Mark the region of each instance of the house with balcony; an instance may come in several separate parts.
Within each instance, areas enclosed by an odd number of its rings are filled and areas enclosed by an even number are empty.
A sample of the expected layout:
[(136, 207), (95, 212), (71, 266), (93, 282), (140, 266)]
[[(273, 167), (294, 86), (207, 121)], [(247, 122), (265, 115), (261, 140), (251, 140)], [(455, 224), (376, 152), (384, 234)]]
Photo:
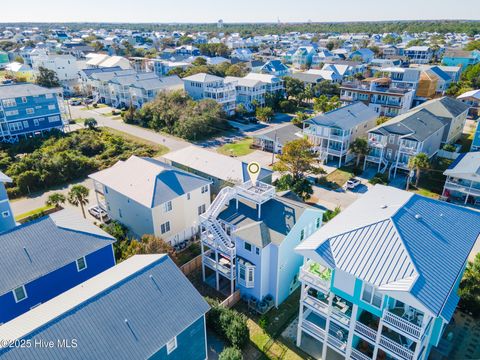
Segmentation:
[(162, 92), (183, 91), (183, 81), (176, 74), (171, 76), (159, 77), (148, 79), (141, 79), (134, 82), (130, 85), (129, 90), (132, 105), (137, 108), (141, 108), (146, 103), (155, 99), (158, 93)]
[(198, 234), (200, 225), (200, 216), (210, 206), (210, 187), (211, 181), (171, 166), (155, 159), (132, 156), (127, 160), (118, 162), (110, 168), (89, 175), (94, 184), (95, 194), (98, 206), (107, 212), (110, 218), (118, 221), (128, 227), (131, 232), (139, 237), (145, 234), (152, 234), (161, 238), (173, 245), (190, 238)]
[(0, 141), (5, 142), (16, 142), (22, 137), (41, 135), (46, 132), (56, 129), (63, 131), (64, 126), (68, 124), (68, 118), (63, 98), (63, 92), (61, 88), (55, 88), (49, 89), (33, 84), (23, 83), (25, 84), (18, 84), (4, 85), (0, 86)]
[(205, 73), (200, 73), (183, 78), (184, 86), (185, 91), (195, 100), (210, 99), (214, 100), (222, 106), (227, 115), (233, 115), (235, 111), (236, 101), (236, 88), (234, 83), (226, 83), (223, 78)]
[(480, 115), (480, 89), (476, 89), (478, 90), (474, 90), (468, 91), (464, 93), (457, 97), (457, 99), (463, 102), (467, 105), (469, 106), (468, 117), (474, 120), (478, 119)]
[(469, 256), (480, 233), (480, 213), (468, 209), (387, 186), (377, 185), (295, 248), (304, 258), (304, 264), (300, 270), (301, 292), (297, 337), (297, 345), (317, 358), (365, 360), (379, 359), (398, 360), (426, 360), (434, 347), (438, 345), (453, 315), (459, 300), (457, 292)]
[(350, 53), (349, 58), (350, 59), (354, 60), (359, 58), (361, 62), (366, 63), (370, 63), (373, 58), (374, 58), (375, 54), (373, 51), (368, 48), (360, 48)]
[(263, 82), (265, 85), (266, 93), (269, 94), (283, 96), (285, 95), (285, 87), (284, 80), (277, 76), (268, 74), (249, 72), (243, 79), (255, 80)]
[(361, 81), (343, 82), (340, 88), (340, 100), (346, 103), (361, 101), (370, 107), (380, 116), (387, 116), (392, 117), (406, 112), (411, 108), (415, 91), (398, 84), (394, 84), (390, 78), (368, 78)]
[(346, 79), (354, 76), (357, 74), (362, 74), (367, 70), (366, 65), (360, 62), (353, 61), (347, 60), (334, 59), (332, 60), (325, 60), (322, 70), (326, 70), (333, 71), (337, 73), (344, 79)]
[(63, 55), (53, 54), (45, 55), (41, 54), (37, 56), (32, 56), (32, 67), (35, 72), (38, 73), (40, 68), (45, 68), (55, 72), (66, 93), (73, 93), (75, 88), (78, 84), (78, 70), (77, 61), (75, 57), (71, 55)]
[(3, 324), (27, 312), (31, 309), (47, 301), (115, 265), (115, 258), (113, 248), (114, 238), (71, 210), (62, 210), (29, 222), (20, 225), (16, 224), (4, 184), (12, 181), (0, 171), (0, 209), (1, 213), (0, 224), (0, 241), (2, 245), (2, 251), (0, 255), (0, 268), (4, 270), (0, 285), (0, 324)]
[(290, 72), (289, 68), (283, 63), (279, 60), (272, 60), (268, 61), (261, 67), (260, 72), (264, 74), (273, 75), (279, 77), (287, 76)]
[(313, 58), (317, 53), (314, 47), (312, 46), (301, 46), (294, 52), (291, 58), (292, 65), (294, 68), (301, 69), (308, 69), (312, 63)]
[(306, 205), (290, 192), (276, 194), (275, 187), (260, 181), (249, 180), (235, 186), (223, 188), (202, 217), (201, 251), (202, 257), (202, 275), (204, 281), (222, 292), (232, 293), (238, 288), (243, 298), (247, 299), (249, 306), (259, 313), (263, 313), (273, 306), (278, 306), (299, 286), (298, 273), (303, 259), (294, 253), (294, 247), (321, 226), (323, 211)]
[(260, 149), (263, 151), (276, 153), (281, 155), (282, 150), (286, 143), (303, 137), (302, 130), (293, 124), (289, 124), (279, 128), (271, 130), (271, 129), (261, 132), (257, 132), (252, 136), (253, 140), (252, 147)]
[[(4, 359), (45, 360), (54, 358), (76, 360), (98, 358), (131, 359), (180, 359), (203, 360), (208, 358), (205, 315), (210, 308), (208, 304), (169, 257), (164, 254), (151, 254), (149, 255), (136, 255), (107, 270), (0, 327), (0, 335), (5, 341), (0, 347), (0, 357)], [(5, 345), (11, 343), (32, 344), (25, 347), (9, 347)], [(51, 342), (52, 346), (39, 345)]]
[(376, 67), (375, 69), (371, 69), (374, 75), (379, 73), (383, 76), (389, 78), (393, 87), (409, 89), (416, 90), (419, 84), (421, 71), (419, 69), (411, 68), (405, 68), (394, 66), (389, 66), (387, 67)]
[(409, 59), (411, 63), (418, 64), (427, 64), (431, 62), (434, 56), (434, 51), (428, 46), (411, 46), (411, 47), (404, 49), (403, 55)]
[(465, 125), (469, 109), (468, 105), (452, 97), (444, 96), (446, 97), (437, 98), (421, 104), (414, 109), (425, 109), (434, 115), (445, 124), (445, 131), (442, 138), (442, 143), (453, 143), (460, 139)]
[(232, 84), (235, 86), (236, 94), (236, 105), (242, 104), (248, 112), (253, 112), (256, 106), (265, 106), (266, 84), (259, 80), (255, 79), (242, 78), (238, 77), (231, 76), (227, 76), (224, 80), (226, 84)]
[(396, 176), (398, 170), (405, 171), (409, 171), (408, 164), (410, 157), (414, 156), (420, 153), (426, 153), (430, 159), (436, 154), (441, 147), (446, 124), (436, 116), (426, 109), (415, 108), (409, 112), (398, 116), (368, 131), (368, 140), (370, 152), (365, 158), (364, 169), (367, 164), (371, 164), (377, 167), (379, 172), (385, 173), (388, 169), (388, 175)]
[(303, 133), (313, 145), (314, 149), (318, 155), (320, 161), (324, 162), (333, 161), (338, 161), (338, 167), (341, 167), (347, 160), (350, 154), (350, 144), (358, 138), (363, 137), (367, 137), (368, 131), (375, 127), (378, 114), (370, 108), (361, 102), (356, 102), (314, 117), (304, 122)]
[(470, 152), (468, 153), (462, 153), (449, 167), (443, 174), (447, 177), (444, 186), (442, 197), (443, 200), (454, 203), (461, 204), (479, 209), (480, 207), (480, 152)]
[(448, 66), (461, 66), (463, 70), (470, 65), (474, 65), (480, 62), (480, 51), (476, 50), (472, 51), (466, 51), (459, 49), (454, 48), (450, 49), (447, 49), (444, 54), (442, 60), (442, 64)]

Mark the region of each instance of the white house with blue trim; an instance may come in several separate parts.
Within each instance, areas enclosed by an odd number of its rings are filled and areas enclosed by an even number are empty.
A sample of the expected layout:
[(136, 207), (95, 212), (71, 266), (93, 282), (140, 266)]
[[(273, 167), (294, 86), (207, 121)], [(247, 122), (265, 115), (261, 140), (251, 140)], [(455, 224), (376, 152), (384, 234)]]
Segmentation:
[[(154, 255), (136, 255), (114, 267), (86, 281), (82, 284), (41, 305), (0, 327), (0, 338), (5, 341), (0, 344), (0, 358), (5, 359), (83, 359), (109, 359), (202, 360), (207, 359), (207, 346), (205, 316), (210, 307), (203, 298), (167, 255), (156, 254)], [(7, 347), (10, 342), (32, 345), (23, 347)], [(46, 346), (51, 340), (53, 347)]]
[(461, 207), (390, 187), (377, 185), (357, 201), (298, 246), (295, 250), (305, 258), (300, 277), (302, 284), (297, 340), (297, 345), (314, 352), (323, 359), (351, 359), (358, 360), (381, 359), (415, 360), (427, 359), (433, 347), (438, 345), (459, 301), (457, 290), (470, 253), (480, 234), (480, 213)]
[(239, 289), (243, 298), (256, 305), (256, 309), (263, 313), (268, 302), (272, 305), (278, 306), (299, 286), (298, 273), (302, 263), (302, 257), (294, 253), (294, 249), (297, 245), (321, 226), (323, 211), (300, 202), (292, 193), (275, 194), (275, 187), (262, 182), (250, 180), (239, 185), (222, 189), (209, 208), (202, 216), (202, 235), (201, 239), (203, 280), (220, 291), (232, 293), (235, 289)]

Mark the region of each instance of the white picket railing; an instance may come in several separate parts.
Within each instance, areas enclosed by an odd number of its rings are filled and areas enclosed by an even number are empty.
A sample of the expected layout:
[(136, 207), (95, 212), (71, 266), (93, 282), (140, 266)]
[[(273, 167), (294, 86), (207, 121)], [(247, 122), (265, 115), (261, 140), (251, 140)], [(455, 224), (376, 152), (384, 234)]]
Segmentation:
[(419, 339), (421, 335), (422, 328), (395, 314), (389, 311), (385, 311), (383, 318), (383, 320), (386, 324), (391, 326), (396, 329), (401, 331), (415, 338), (415, 339)]
[(329, 345), (333, 346), (342, 352), (345, 352), (346, 350), (346, 342), (342, 341), (338, 339), (334, 336), (333, 335), (329, 335), (327, 340)]
[(377, 333), (377, 331), (362, 323), (357, 321), (355, 325), (355, 331), (360, 334), (373, 341), (375, 341)]
[(352, 348), (351, 354), (350, 358), (353, 360), (372, 360), (370, 357), (362, 353), (356, 349), (354, 348)]
[(308, 295), (307, 295), (304, 300), (305, 305), (306, 304), (317, 311), (318, 311), (324, 314), (328, 314), (328, 304), (326, 304), (320, 300), (312, 296)]
[(309, 265), (308, 263), (303, 267), (301, 268), (300, 273), (300, 278), (299, 276), (300, 281), (305, 282), (319, 290), (323, 292), (328, 292), (330, 289), (330, 280), (324, 280), (322, 279), (318, 276), (312, 273), (308, 270)]
[(383, 335), (380, 338), (380, 346), (384, 348), (384, 349), (393, 353), (401, 358), (405, 360), (412, 360), (414, 355), (414, 352), (407, 348), (388, 338)]
[(319, 340), (323, 342), (325, 339), (325, 330), (311, 322), (303, 318), (302, 323), (302, 329), (304, 330), (312, 336)]

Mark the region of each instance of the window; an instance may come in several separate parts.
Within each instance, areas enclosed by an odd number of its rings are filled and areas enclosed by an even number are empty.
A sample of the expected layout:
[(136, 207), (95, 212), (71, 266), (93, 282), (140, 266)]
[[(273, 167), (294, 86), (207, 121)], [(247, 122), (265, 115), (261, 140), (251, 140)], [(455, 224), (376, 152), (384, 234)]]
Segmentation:
[(165, 222), (167, 223), (161, 224), (161, 232), (162, 234), (166, 233), (170, 231), (170, 225), (169, 221)]
[(167, 354), (169, 354), (174, 351), (177, 347), (177, 339), (175, 336), (174, 338), (170, 340), (167, 344)]
[(10, 216), (10, 212), (9, 211), (6, 211), (2, 212), (2, 217), (5, 218), (6, 218)]
[(366, 283), (364, 283), (363, 291), (362, 296), (362, 300), (372, 305), (377, 308), (381, 308), (383, 299), (383, 295), (382, 294), (377, 292), (374, 287)]
[(317, 218), (316, 221), (316, 229), (320, 228), (321, 222), (321, 218)]
[(172, 203), (173, 202), (169, 201), (165, 203), (164, 204), (164, 208), (165, 212), (168, 212), (172, 210)]
[(4, 100), (3, 101), (3, 106), (6, 107), (15, 107), (17, 105), (15, 99), (6, 99)]
[(205, 213), (206, 209), (206, 207), (204, 203), (203, 205), (199, 206), (198, 209), (198, 215), (200, 215), (204, 213)]
[(77, 271), (81, 271), (87, 268), (86, 260), (85, 257), (83, 257), (76, 260), (77, 270)]
[(300, 241), (303, 241), (305, 236), (305, 229), (302, 229), (300, 233)]
[(247, 262), (239, 262), (238, 265), (239, 271), (238, 269), (239, 284), (244, 286), (248, 288), (253, 288), (254, 286), (254, 275), (255, 267), (254, 265)]
[(252, 245), (250, 243), (244, 242), (244, 249), (250, 252), (252, 251)]
[(34, 114), (34, 109), (32, 108), (27, 108), (26, 110), (26, 114), (30, 115), (33, 114)]
[(39, 119), (34, 119), (34, 126), (39, 126)]
[(122, 213), (121, 209), (118, 209), (119, 217), (122, 218)]
[(260, 250), (257, 246), (255, 249), (256, 254), (259, 255), (260, 251)]
[(28, 128), (29, 126), (29, 125), (28, 121), (23, 121), (23, 126), (24, 128)]
[(13, 295), (14, 293), (15, 300), (17, 303), (27, 298), (27, 295), (26, 291), (25, 286), (21, 286), (13, 290)]
[(204, 185), (206, 186), (202, 186), (201, 191), (201, 193), (204, 193), (208, 192), (208, 185)]
[(5, 111), (5, 115), (8, 116), (15, 116), (19, 114), (18, 110), (11, 110), (9, 111)]
[(189, 193), (187, 193), (187, 200), (190, 200), (191, 198), (191, 194)]
[(22, 97), (22, 99), (21, 97), (22, 103), (27, 103), (27, 98), (26, 97)]
[(395, 135), (389, 135), (389, 142), (390, 144), (394, 144), (395, 142)]
[(49, 118), (48, 116), (48, 121), (51, 122), (56, 122), (60, 121), (60, 117), (58, 116), (50, 116)]
[(54, 104), (50, 104), (52, 105), (48, 105), (48, 110), (55, 110), (56, 108)]
[(13, 123), (9, 124), (9, 127), (11, 131), (18, 131), (23, 129), (23, 126), (21, 122), (15, 122), (17, 123)]

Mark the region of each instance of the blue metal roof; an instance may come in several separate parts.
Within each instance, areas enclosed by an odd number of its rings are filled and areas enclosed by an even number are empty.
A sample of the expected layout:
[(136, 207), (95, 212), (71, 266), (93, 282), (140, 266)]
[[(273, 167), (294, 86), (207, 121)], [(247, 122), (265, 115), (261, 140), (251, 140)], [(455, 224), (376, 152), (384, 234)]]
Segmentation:
[[(260, 174), (259, 172), (258, 180), (261, 181), (266, 178), (272, 175), (273, 173), (274, 172), (265, 168), (261, 167)], [(248, 164), (244, 162), (242, 162), (242, 171), (243, 181), (245, 182), (250, 180), (250, 177), (248, 173)]]
[(409, 254), (419, 273), (419, 277), (410, 292), (437, 316), (441, 314), (458, 279), (462, 275), (466, 261), (480, 233), (480, 213), (469, 209), (438, 201), (417, 195), (414, 195), (392, 218)]
[(0, 235), (1, 250), (0, 255), (0, 269), (2, 269), (2, 276), (0, 276), (0, 295), (62, 267), (80, 258), (112, 244), (115, 240), (107, 234), (103, 235), (77, 231), (56, 225), (50, 215), (24, 224)]
[[(103, 289), (96, 295), (77, 305), (56, 318), (45, 323), (23, 338), (37, 340), (77, 339), (78, 347), (74, 349), (56, 346), (52, 348), (42, 349), (33, 346), (29, 348), (13, 348), (0, 350), (0, 358), (5, 359), (46, 359), (50, 360), (55, 359), (108, 359), (117, 360), (148, 359), (168, 342), (200, 318), (209, 310), (209, 306), (203, 298), (168, 256), (163, 257), (141, 268), (132, 274), (125, 275), (123, 279)], [(67, 299), (70, 293), (62, 294), (67, 303), (76, 299)], [(123, 267), (123, 263), (106, 271), (115, 272), (117, 267)], [(21, 320), (26, 321), (29, 314), (27, 312)], [(94, 277), (86, 282), (96, 281)], [(39, 306), (48, 306), (47, 302)], [(33, 309), (38, 312), (42, 309)]]

